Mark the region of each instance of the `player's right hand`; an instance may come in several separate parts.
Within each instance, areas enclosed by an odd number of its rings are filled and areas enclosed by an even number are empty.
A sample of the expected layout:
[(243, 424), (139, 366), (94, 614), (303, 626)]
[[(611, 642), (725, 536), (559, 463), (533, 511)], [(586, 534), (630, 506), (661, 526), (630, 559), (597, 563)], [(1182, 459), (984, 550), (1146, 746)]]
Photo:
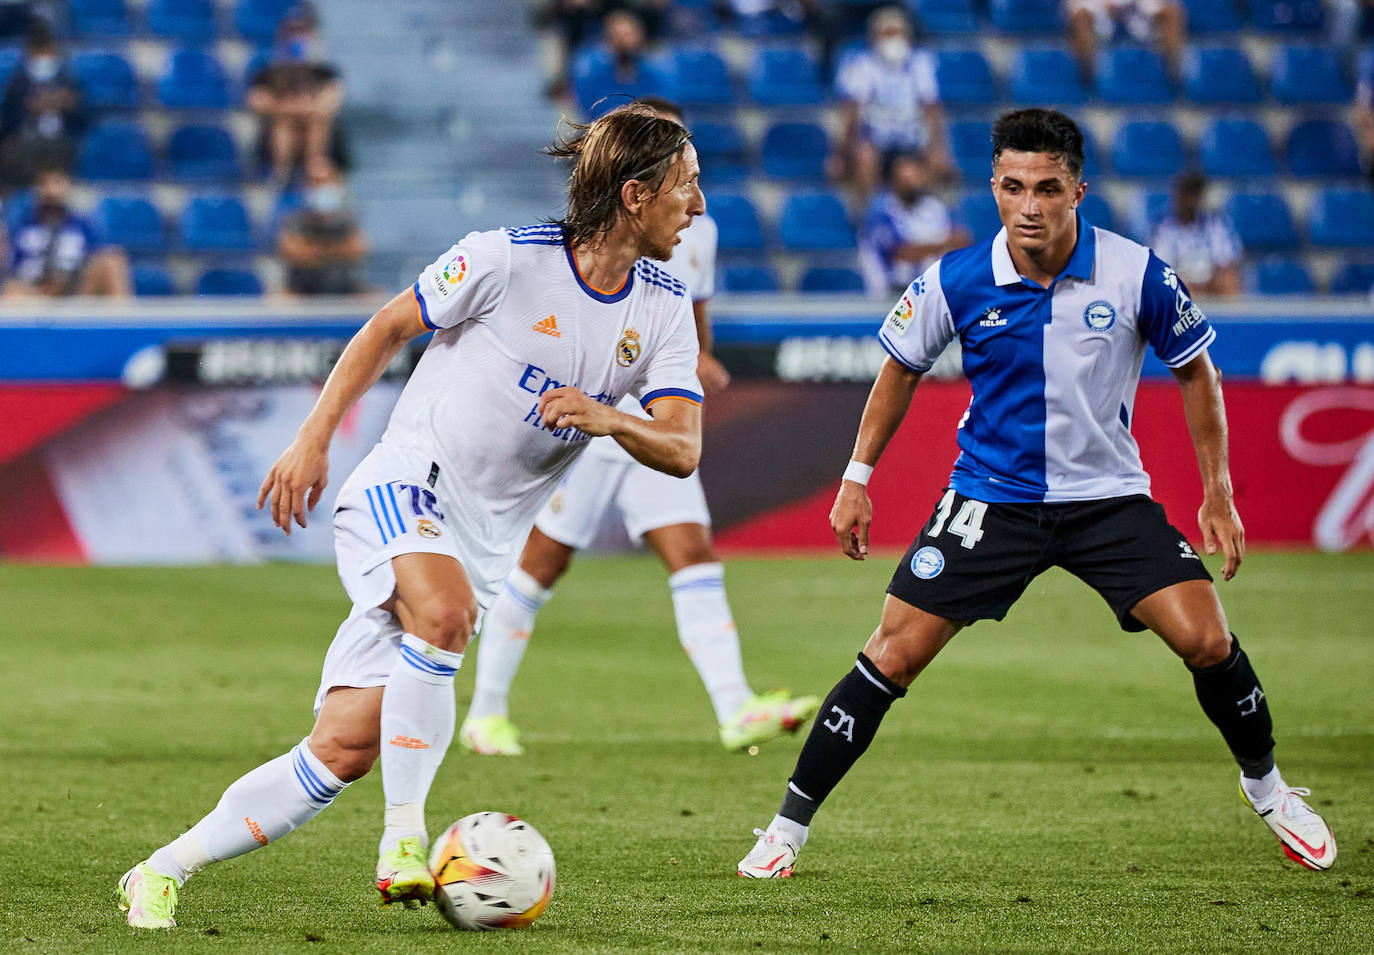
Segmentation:
[(872, 505), (864, 486), (851, 481), (843, 481), (830, 514), (831, 527), (844, 554), (854, 560), (863, 560), (868, 556), (869, 531), (872, 520)]
[(275, 462), (261, 486), (257, 501), (259, 511), (270, 500), (272, 521), (289, 537), (292, 518), (302, 528), (306, 527), (306, 512), (315, 509), (328, 482), (328, 445), (322, 449), (312, 442), (307, 442), (298, 437)]

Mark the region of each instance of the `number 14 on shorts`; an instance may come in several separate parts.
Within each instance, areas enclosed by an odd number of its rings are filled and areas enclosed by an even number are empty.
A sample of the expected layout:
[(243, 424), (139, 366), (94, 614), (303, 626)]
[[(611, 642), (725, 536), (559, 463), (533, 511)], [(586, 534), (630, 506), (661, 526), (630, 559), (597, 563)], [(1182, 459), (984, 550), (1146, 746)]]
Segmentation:
[[(987, 503), (966, 498), (958, 512), (948, 526), (948, 533), (960, 538), (961, 546), (966, 549), (972, 549), (984, 536), (982, 523), (988, 507)], [(938, 506), (934, 520), (928, 532), (928, 537), (934, 539), (946, 530), (946, 523), (950, 517), (956, 492), (951, 488), (946, 491)]]

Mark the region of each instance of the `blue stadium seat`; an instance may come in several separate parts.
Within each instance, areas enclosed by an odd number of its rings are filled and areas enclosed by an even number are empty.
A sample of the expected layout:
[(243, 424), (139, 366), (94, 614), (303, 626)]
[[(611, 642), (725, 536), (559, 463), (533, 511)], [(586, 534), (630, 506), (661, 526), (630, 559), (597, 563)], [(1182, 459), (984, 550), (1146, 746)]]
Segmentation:
[(1355, 177), (1360, 175), (1359, 155), (1354, 136), (1350, 128), (1342, 122), (1329, 120), (1306, 120), (1295, 125), (1286, 139), (1285, 154), (1289, 173), (1296, 176), (1335, 177)]
[(1311, 206), (1308, 221), (1310, 237), (1314, 245), (1330, 247), (1374, 247), (1374, 195), (1364, 189), (1326, 188), (1320, 191)]
[(721, 249), (747, 251), (764, 250), (765, 243), (757, 211), (751, 200), (741, 195), (713, 192), (708, 199), (708, 209), (718, 227), (718, 243)]
[[(737, 181), (748, 177), (750, 173), (750, 163), (742, 135), (733, 123), (697, 122), (692, 124), (693, 141), (708, 191), (713, 184)], [(715, 200), (713, 196), (708, 198), (708, 205)]]
[(1183, 146), (1177, 131), (1169, 123), (1150, 121), (1135, 121), (1122, 124), (1117, 130), (1113, 140), (1112, 155), (1113, 167), (1118, 174), (1129, 176), (1172, 176), (1183, 168), (1184, 160)]
[(842, 267), (811, 267), (802, 274), (798, 289), (804, 293), (834, 293), (863, 294), (865, 290), (863, 277), (855, 269)]
[(1271, 176), (1276, 174), (1277, 168), (1270, 146), (1267, 132), (1258, 124), (1246, 119), (1219, 119), (1210, 124), (1203, 132), (1200, 141), (1201, 164), (1204, 172), (1210, 176)]
[(205, 296), (260, 296), (264, 293), (261, 281), (256, 272), (240, 269), (211, 269), (203, 273), (197, 283), (196, 295)]
[(211, 40), (216, 36), (217, 30), (213, 0), (151, 0), (147, 10), (147, 22), (149, 30), (154, 34), (188, 43), (198, 43)]
[(1273, 193), (1232, 193), (1224, 207), (1245, 248), (1260, 250), (1291, 249), (1297, 245), (1297, 236), (1289, 207), (1281, 195)]
[(128, 36), (130, 32), (130, 23), (126, 6), (124, 0), (70, 0), (68, 19), (74, 35), (83, 38), (120, 37)]
[(167, 67), (157, 85), (159, 101), (167, 108), (202, 109), (227, 109), (230, 105), (229, 89), (222, 64), (214, 55), (198, 50), (179, 50), (172, 54)]
[(1331, 285), (1331, 293), (1336, 294), (1350, 294), (1367, 295), (1374, 292), (1374, 262), (1364, 261), (1349, 261), (1342, 264), (1333, 275)]
[(170, 296), (178, 293), (171, 276), (161, 267), (149, 264), (136, 264), (131, 267), (131, 275), (134, 294), (141, 297), (160, 296)]
[(221, 127), (208, 125), (191, 125), (177, 129), (168, 140), (167, 156), (174, 178), (185, 180), (238, 179), (241, 174), (237, 147), (231, 135)]
[(1124, 46), (1107, 49), (1099, 55), (1097, 70), (1098, 96), (1108, 103), (1127, 104), (1169, 103), (1173, 98), (1163, 60), (1154, 50), (1136, 47)]
[(1168, 214), (1171, 200), (1167, 192), (1151, 190), (1138, 190), (1131, 200), (1131, 207), (1128, 216), (1129, 221), (1126, 235), (1143, 244), (1147, 244), (1155, 225)]
[(932, 33), (975, 33), (978, 27), (973, 0), (921, 0), (920, 5), (908, 4), (916, 7), (917, 18), (926, 31)]
[(797, 47), (764, 47), (756, 52), (748, 79), (749, 94), (755, 103), (768, 106), (812, 105), (821, 103), (824, 97), (819, 78), (819, 69), (815, 60), (807, 50)]
[(615, 64), (608, 54), (600, 48), (588, 48), (574, 58), (572, 69), (572, 85), (576, 101), (588, 115), (596, 116), (625, 103), (629, 99), (649, 95), (672, 97), (674, 94), (671, 71), (656, 60), (641, 61), (636, 79), (632, 82), (622, 82), (617, 79)]
[(755, 265), (727, 265), (720, 270), (720, 286), (724, 291), (732, 293), (752, 293), (777, 292), (781, 286), (776, 271), (770, 267)]
[(1010, 74), (1011, 99), (1020, 104), (1079, 104), (1085, 100), (1085, 92), (1080, 81), (1077, 65), (1068, 52), (1060, 48), (1031, 48), (1020, 51), (1013, 61)]
[(788, 16), (781, 10), (771, 6), (770, 8), (748, 13), (736, 13), (734, 27), (741, 37), (761, 39), (796, 36), (804, 30), (804, 23), (801, 19)]
[(1061, 3), (1056, 0), (992, 0), (990, 12), (993, 25), (1000, 31), (1015, 33), (1036, 32), (1050, 32), (1062, 35), (1064, 28)]
[(1101, 193), (1087, 192), (1079, 206), (1079, 211), (1085, 220), (1095, 226), (1101, 227), (1116, 232), (1116, 216), (1108, 200)]
[(712, 106), (728, 106), (734, 102), (735, 96), (727, 67), (723, 59), (714, 51), (706, 49), (681, 49), (673, 54), (676, 99), (686, 107), (707, 105)]
[(1251, 22), (1257, 29), (1270, 32), (1302, 32), (1321, 30), (1325, 21), (1322, 0), (1248, 0)]
[(987, 188), (968, 192), (959, 200), (957, 210), (959, 219), (970, 231), (976, 242), (996, 234), (1002, 227), (995, 200)]
[(778, 227), (780, 240), (784, 248), (791, 250), (815, 250), (852, 249), (855, 243), (854, 231), (844, 206), (839, 198), (827, 191), (802, 191), (789, 196), (785, 199), (779, 215)]
[(15, 46), (9, 47), (0, 47), (0, 90), (7, 83), (9, 76), (22, 60), (23, 55), (22, 48)]
[(964, 179), (975, 182), (988, 179), (991, 175), (991, 122), (965, 120), (951, 123), (948, 132), (952, 157)]
[(1186, 10), (1188, 31), (1193, 34), (1217, 32), (1229, 33), (1240, 29), (1242, 24), (1239, 7), (1236, 0), (1184, 0), (1184, 6)]
[(991, 70), (986, 60), (978, 50), (963, 49), (959, 50), (939, 50), (936, 55), (936, 76), (941, 99), (947, 104), (984, 104), (996, 102), (998, 98)]
[(1257, 264), (1254, 271), (1253, 290), (1262, 295), (1291, 295), (1310, 294), (1315, 292), (1315, 285), (1309, 273), (1301, 264), (1287, 259), (1268, 259)]
[(1242, 49), (1231, 47), (1210, 47), (1190, 46), (1184, 56), (1183, 71), (1184, 93), (1187, 99), (1196, 103), (1254, 103), (1260, 100), (1259, 86), (1250, 61)]
[(270, 42), (274, 39), (278, 25), (282, 17), (294, 4), (294, 0), (238, 0), (234, 13), (234, 25), (239, 34), (245, 38), (260, 43)]
[(101, 224), (106, 238), (112, 243), (122, 247), (132, 254), (157, 253), (165, 252), (167, 247), (163, 221), (158, 211), (148, 200), (134, 197), (112, 197), (101, 200), (97, 207), (97, 221)]
[(99, 180), (118, 180), (149, 179), (152, 175), (152, 155), (147, 136), (143, 128), (135, 123), (106, 123), (88, 132), (82, 141), (77, 166), (80, 178)]
[(1319, 45), (1289, 45), (1280, 48), (1274, 55), (1271, 74), (1271, 92), (1278, 101), (1287, 104), (1316, 103), (1344, 103), (1350, 101), (1351, 95), (1342, 72), (1341, 60), (1330, 48)]
[(823, 128), (815, 123), (789, 122), (772, 125), (765, 133), (761, 147), (761, 158), (764, 171), (770, 176), (781, 178), (823, 179), (825, 175), (825, 161), (830, 149), (827, 135)]
[(1084, 176), (1101, 174), (1105, 168), (1093, 134), (1086, 126), (1080, 123), (1080, 127), (1084, 141), (1084, 167), (1083, 172)]
[(186, 248), (195, 251), (218, 251), (251, 250), (254, 245), (251, 225), (245, 208), (239, 199), (231, 197), (196, 197), (188, 202), (181, 219), (182, 240)]
[(85, 105), (94, 109), (135, 108), (139, 105), (140, 96), (138, 82), (132, 67), (124, 57), (114, 53), (92, 52), (81, 52), (71, 56), (71, 68), (82, 90)]

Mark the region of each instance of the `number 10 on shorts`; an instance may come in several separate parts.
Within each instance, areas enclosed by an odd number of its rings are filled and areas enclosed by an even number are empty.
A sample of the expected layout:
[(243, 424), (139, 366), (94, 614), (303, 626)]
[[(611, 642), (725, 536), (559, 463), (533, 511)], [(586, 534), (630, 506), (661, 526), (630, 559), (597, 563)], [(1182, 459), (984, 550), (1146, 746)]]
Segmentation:
[[(960, 538), (962, 548), (971, 549), (984, 537), (982, 522), (988, 507), (987, 503), (966, 498), (948, 528), (949, 533)], [(952, 511), (956, 492), (949, 488), (942, 497), (928, 535), (932, 539), (938, 537), (943, 531)]]

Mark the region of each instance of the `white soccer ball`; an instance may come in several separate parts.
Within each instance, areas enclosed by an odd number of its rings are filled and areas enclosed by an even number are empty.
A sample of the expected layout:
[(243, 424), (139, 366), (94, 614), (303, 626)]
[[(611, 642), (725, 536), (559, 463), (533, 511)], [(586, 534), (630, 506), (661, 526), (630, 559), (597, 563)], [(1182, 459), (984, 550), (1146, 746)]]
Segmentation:
[(433, 844), (428, 862), (436, 880), (434, 900), (441, 914), (456, 928), (468, 930), (526, 927), (539, 917), (547, 906), (556, 880), (553, 853), (545, 839), (528, 823), (507, 813), (487, 811), (469, 815), (452, 824)]

